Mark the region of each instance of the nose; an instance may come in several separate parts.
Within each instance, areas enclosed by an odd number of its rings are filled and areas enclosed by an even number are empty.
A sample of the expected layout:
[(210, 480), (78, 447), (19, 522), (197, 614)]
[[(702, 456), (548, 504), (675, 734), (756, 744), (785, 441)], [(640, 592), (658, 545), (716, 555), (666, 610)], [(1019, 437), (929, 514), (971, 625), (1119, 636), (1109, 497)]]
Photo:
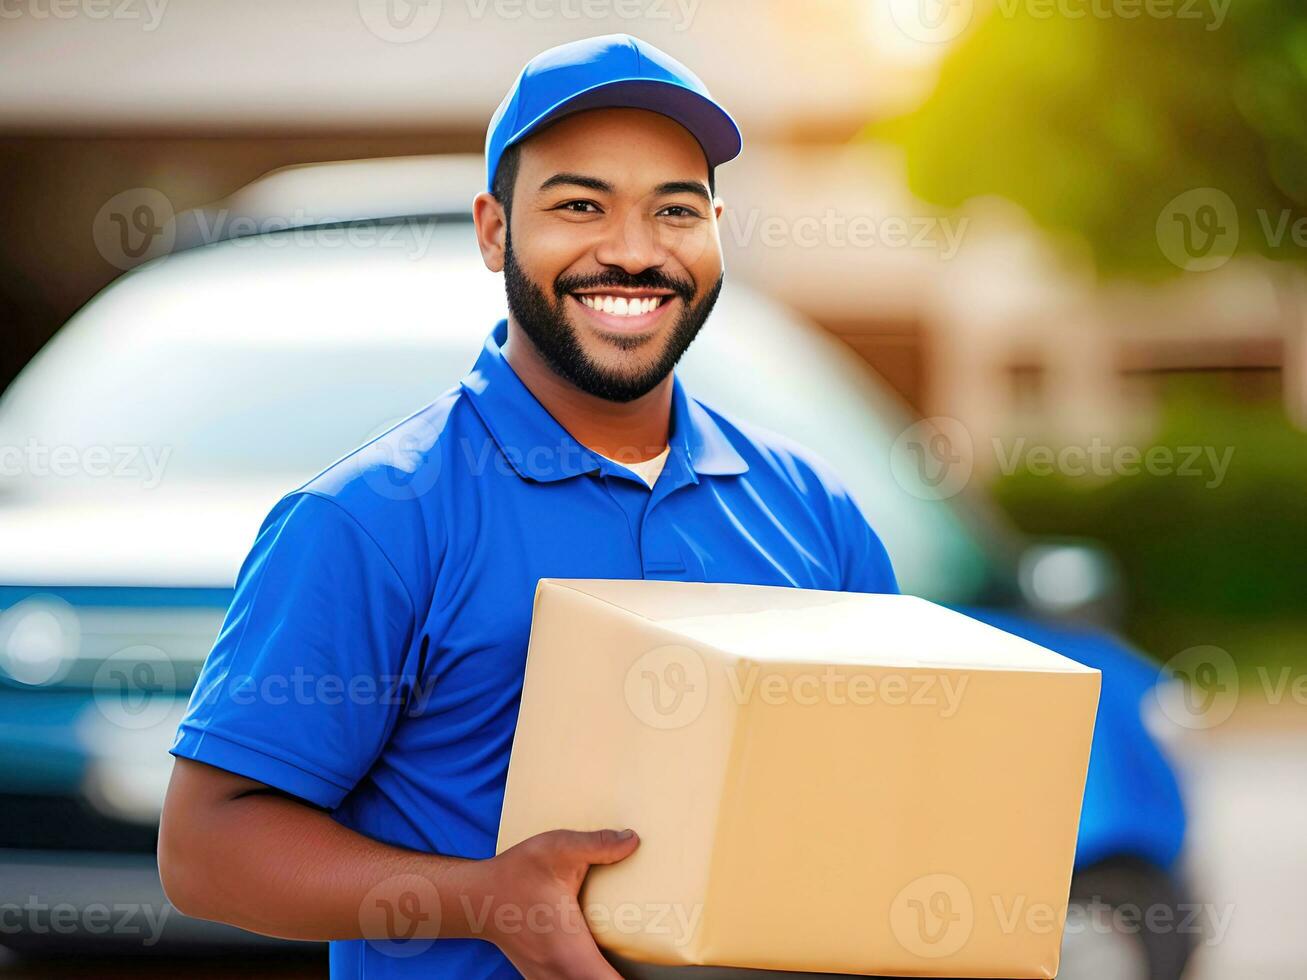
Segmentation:
[(668, 251), (660, 240), (656, 219), (637, 207), (623, 213), (614, 213), (596, 250), (595, 258), (602, 265), (621, 268), (629, 274), (635, 275), (648, 269), (660, 267), (667, 261)]

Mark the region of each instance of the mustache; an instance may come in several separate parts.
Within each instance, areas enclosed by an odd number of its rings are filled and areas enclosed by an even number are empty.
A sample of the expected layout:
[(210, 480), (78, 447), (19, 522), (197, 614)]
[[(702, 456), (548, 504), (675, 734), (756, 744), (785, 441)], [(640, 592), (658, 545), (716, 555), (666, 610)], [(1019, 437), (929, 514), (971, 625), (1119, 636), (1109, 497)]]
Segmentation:
[(610, 287), (633, 289), (655, 289), (672, 291), (688, 304), (694, 297), (696, 290), (694, 280), (674, 277), (655, 269), (651, 268), (634, 275), (618, 269), (610, 269), (602, 272), (584, 276), (576, 275), (562, 275), (555, 280), (554, 285), (557, 296), (561, 297), (580, 290)]

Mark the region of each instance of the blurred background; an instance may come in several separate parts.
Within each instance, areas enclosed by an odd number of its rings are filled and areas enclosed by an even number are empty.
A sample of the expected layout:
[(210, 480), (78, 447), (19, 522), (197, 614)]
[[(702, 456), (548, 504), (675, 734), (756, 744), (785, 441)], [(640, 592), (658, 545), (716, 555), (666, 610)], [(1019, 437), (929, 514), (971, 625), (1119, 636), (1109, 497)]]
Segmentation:
[(320, 949), (289, 950), (170, 916), (149, 866), (172, 732), (260, 519), (277, 496), (458, 380), (502, 307), (498, 281), (479, 268), (468, 217), (487, 120), (523, 62), (545, 47), (590, 34), (633, 32), (689, 64), (739, 120), (745, 153), (718, 173), (728, 274), (723, 304), (686, 366), (712, 398), (810, 442), (847, 474), (911, 591), (959, 606), (1100, 667), (1120, 724), (1101, 714), (1077, 864), (1082, 901), (1174, 912), (1169, 923), (1081, 930), (1094, 941), (1066, 951), (1064, 976), (1280, 978), (1299, 970), (1307, 761), (1307, 352), (1307, 12), (1281, 0), (198, 0), (7, 0), (0, 13), (0, 645), (0, 976), (326, 976)]

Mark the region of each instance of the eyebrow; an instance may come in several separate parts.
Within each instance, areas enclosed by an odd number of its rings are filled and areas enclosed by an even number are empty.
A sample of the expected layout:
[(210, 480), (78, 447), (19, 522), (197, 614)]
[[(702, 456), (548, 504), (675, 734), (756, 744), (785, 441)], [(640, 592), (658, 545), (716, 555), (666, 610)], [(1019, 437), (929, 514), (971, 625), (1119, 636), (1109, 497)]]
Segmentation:
[(613, 193), (613, 185), (596, 177), (588, 177), (584, 174), (561, 173), (554, 175), (539, 186), (542, 191), (546, 191), (553, 187), (584, 187), (590, 190), (608, 194)]
[(712, 205), (712, 200), (708, 188), (702, 182), (690, 180), (664, 182), (655, 188), (655, 193), (660, 196), (681, 193), (687, 193), (700, 197), (705, 203)]
[[(614, 186), (609, 182), (597, 177), (571, 172), (560, 172), (551, 176), (541, 184), (539, 190), (543, 191), (560, 186), (577, 186), (603, 193), (613, 193)], [(655, 195), (662, 196), (679, 193), (688, 193), (699, 197), (709, 204), (713, 202), (706, 186), (702, 182), (691, 180), (665, 181), (654, 188)]]

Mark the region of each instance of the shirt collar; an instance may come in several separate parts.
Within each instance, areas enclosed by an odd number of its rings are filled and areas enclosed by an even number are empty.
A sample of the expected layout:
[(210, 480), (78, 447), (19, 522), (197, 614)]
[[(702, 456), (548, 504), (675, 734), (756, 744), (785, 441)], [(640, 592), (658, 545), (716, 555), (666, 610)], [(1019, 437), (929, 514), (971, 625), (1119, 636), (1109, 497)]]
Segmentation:
[[(507, 338), (507, 319), (502, 319), (492, 329), (477, 360), (460, 384), (507, 461), (521, 477), (541, 482), (556, 481), (595, 471), (607, 472), (612, 464), (576, 441), (540, 403), (511, 368), (501, 349)], [(679, 377), (674, 375), (669, 444), (672, 456), (680, 456), (687, 464), (687, 471), (700, 475), (727, 475), (747, 472), (748, 466), (708, 411), (685, 392)]]

